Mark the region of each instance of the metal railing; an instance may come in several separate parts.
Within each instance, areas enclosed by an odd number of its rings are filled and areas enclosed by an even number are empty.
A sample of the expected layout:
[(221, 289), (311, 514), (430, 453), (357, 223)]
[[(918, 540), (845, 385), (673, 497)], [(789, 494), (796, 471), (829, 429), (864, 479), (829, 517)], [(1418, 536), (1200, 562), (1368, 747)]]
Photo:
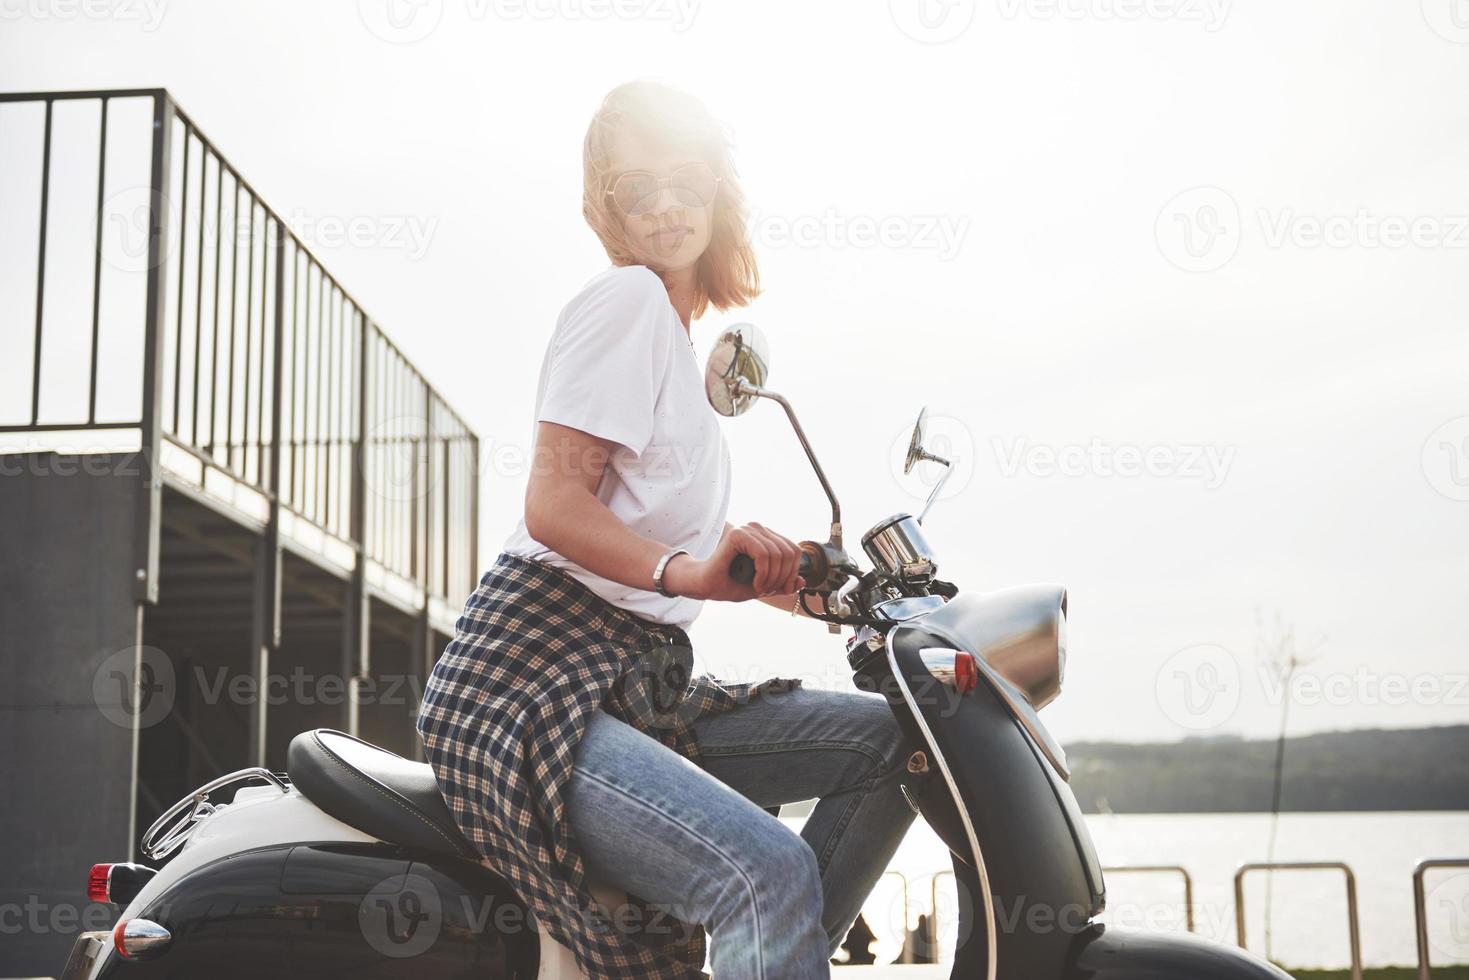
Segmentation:
[(1185, 923), (1187, 931), (1191, 933), (1196, 932), (1193, 880), (1191, 875), (1186, 868), (1176, 865), (1129, 865), (1103, 868), (1103, 874), (1130, 873), (1163, 873), (1180, 875), (1183, 881)]
[(139, 598), (157, 601), (157, 499), (164, 447), (193, 460), (201, 476), (233, 480), (262, 496), (273, 538), (286, 514), (339, 540), (359, 570), (366, 562), (422, 592), (457, 604), (472, 591), (477, 577), (478, 438), (311, 251), (163, 89), (0, 94), (0, 121), (15, 160), (33, 148), (36, 205), (34, 296), (6, 296), (11, 317), (24, 316), (31, 349), (7, 342), (7, 357), (29, 362), (11, 412), (0, 408), (0, 433), (139, 431), (144, 481), (155, 499), (145, 501), (138, 538)]
[(1362, 980), (1362, 967), (1358, 905), (1355, 873), (1344, 862), (1269, 862), (1264, 863), (1248, 863), (1240, 865), (1234, 876), (1234, 888), (1236, 911), (1237, 944), (1242, 949), (1247, 948), (1244, 891), (1244, 878), (1247, 873), (1255, 871), (1294, 870), (1340, 870), (1345, 878), (1352, 980)]
[(1420, 861), (1414, 869), (1412, 881), (1413, 891), (1417, 956), (1417, 973), (1419, 980), (1431, 980), (1431, 972), (1425, 886), (1425, 876), (1428, 871), (1443, 868), (1469, 868), (1469, 859), (1431, 859)]
[[(1276, 863), (1247, 863), (1239, 866), (1234, 877), (1234, 889), (1237, 945), (1247, 948), (1244, 890), (1244, 879), (1249, 872), (1277, 870), (1339, 870), (1345, 877), (1352, 977), (1360, 980), (1363, 970), (1360, 946), (1359, 913), (1355, 874), (1348, 864), (1341, 862), (1280, 862)], [(1425, 878), (1429, 871), (1448, 868), (1469, 868), (1469, 858), (1423, 860), (1415, 867), (1412, 879), (1418, 964), (1417, 971), (1418, 980), (1431, 980), (1431, 971), (1426, 901)], [(1180, 875), (1184, 883), (1187, 927), (1189, 932), (1196, 932), (1194, 912), (1192, 875), (1185, 867), (1177, 865), (1129, 865), (1103, 868), (1105, 874), (1126, 873), (1167, 873)], [(941, 878), (954, 872), (943, 868), (933, 874), (930, 881), (930, 924), (936, 937), (938, 912), (938, 884)], [(907, 907), (907, 882), (904, 878), (905, 907)]]

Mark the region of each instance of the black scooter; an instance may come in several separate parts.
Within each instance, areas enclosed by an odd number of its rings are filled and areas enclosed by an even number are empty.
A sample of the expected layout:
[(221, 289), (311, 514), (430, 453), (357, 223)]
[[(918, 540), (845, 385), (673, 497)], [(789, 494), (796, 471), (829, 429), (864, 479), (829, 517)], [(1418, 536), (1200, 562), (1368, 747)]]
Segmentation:
[[(805, 610), (837, 631), (851, 627), (846, 652), (858, 689), (880, 693), (922, 750), (910, 758), (902, 792), (951, 850), (960, 916), (950, 980), (1290, 980), (1284, 972), (1242, 951), (1179, 934), (1122, 931), (1096, 922), (1106, 900), (1101, 866), (1069, 784), (1066, 756), (1037, 715), (1060, 692), (1066, 657), (1067, 592), (1059, 586), (1024, 586), (986, 594), (962, 591), (941, 579), (920, 523), (944, 483), (937, 482), (918, 518), (901, 513), (876, 524), (860, 541), (873, 567), (864, 573), (843, 549), (839, 506), (788, 401), (766, 388), (768, 349), (752, 325), (728, 329), (709, 357), (705, 383), (714, 409), (732, 417), (767, 397), (785, 409), (833, 507), (829, 540), (802, 543)], [(94, 866), (88, 893), (123, 909), (114, 930), (79, 937), (61, 980), (396, 978), (581, 978), (572, 954), (537, 927), (534, 915), (500, 876), (484, 866), (452, 820), (428, 768), (340, 732), (324, 729), (298, 734), (288, 749), (288, 775), (254, 767), (219, 778), (173, 806), (146, 832), (141, 849), (151, 859), (171, 858), (158, 870), (128, 863)], [(923, 448), (924, 416), (920, 414), (907, 454), (905, 473), (925, 459), (951, 468), (951, 462)], [(598, 884), (593, 890), (610, 909), (627, 898)], [(730, 575), (747, 581), (754, 566), (737, 558)], [(210, 799), (234, 788), (231, 803)]]

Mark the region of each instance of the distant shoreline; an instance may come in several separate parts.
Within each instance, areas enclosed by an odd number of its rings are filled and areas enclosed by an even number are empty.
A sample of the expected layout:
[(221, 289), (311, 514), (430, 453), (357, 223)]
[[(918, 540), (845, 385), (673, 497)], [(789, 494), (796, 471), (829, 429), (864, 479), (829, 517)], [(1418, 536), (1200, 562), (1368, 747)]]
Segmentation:
[[(1449, 812), (1469, 810), (1469, 725), (1415, 729), (1371, 730), (1320, 733), (1287, 739), (1280, 811), (1296, 813), (1397, 812)], [(1165, 744), (1086, 742), (1065, 746), (1072, 772), (1071, 787), (1085, 813), (1255, 813), (1271, 811), (1276, 741), (1215, 737)]]

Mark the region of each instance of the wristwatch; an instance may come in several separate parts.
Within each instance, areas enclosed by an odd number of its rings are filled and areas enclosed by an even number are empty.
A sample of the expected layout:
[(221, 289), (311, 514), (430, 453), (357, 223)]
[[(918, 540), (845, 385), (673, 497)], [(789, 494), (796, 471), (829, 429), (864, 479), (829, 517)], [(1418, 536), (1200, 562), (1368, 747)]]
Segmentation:
[(658, 594), (672, 598), (677, 597), (676, 595), (667, 591), (663, 581), (663, 575), (668, 562), (675, 556), (681, 554), (689, 554), (686, 549), (678, 548), (668, 552), (659, 560), (653, 572), (653, 583)]

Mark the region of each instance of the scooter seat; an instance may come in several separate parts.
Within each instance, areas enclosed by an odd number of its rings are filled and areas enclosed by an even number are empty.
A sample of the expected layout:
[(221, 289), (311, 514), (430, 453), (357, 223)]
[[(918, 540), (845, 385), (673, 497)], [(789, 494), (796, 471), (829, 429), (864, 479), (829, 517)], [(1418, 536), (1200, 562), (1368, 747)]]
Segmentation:
[(312, 803), (331, 816), (356, 829), (384, 841), (428, 852), (477, 859), (477, 851), (455, 824), (428, 764), (416, 763), (343, 732), (330, 729), (318, 729), (297, 734), (288, 748), (287, 768), (292, 784)]

